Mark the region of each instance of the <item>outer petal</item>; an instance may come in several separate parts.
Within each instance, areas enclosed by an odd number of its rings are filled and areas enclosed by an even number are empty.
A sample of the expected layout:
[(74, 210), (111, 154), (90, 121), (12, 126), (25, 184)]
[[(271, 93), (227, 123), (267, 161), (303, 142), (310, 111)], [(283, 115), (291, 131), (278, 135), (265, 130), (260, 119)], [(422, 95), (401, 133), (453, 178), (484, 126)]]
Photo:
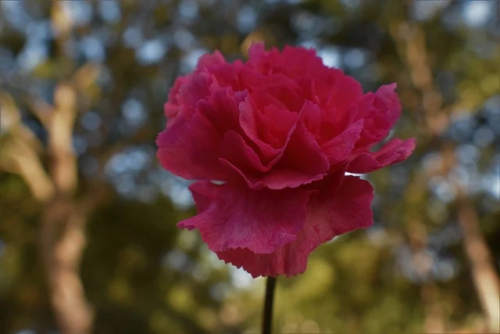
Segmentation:
[(416, 143), (414, 138), (406, 140), (394, 139), (385, 144), (378, 152), (365, 152), (356, 157), (348, 166), (347, 171), (353, 173), (366, 173), (406, 160), (411, 154), (415, 147)]
[(280, 57), (279, 51), (275, 47), (268, 51), (266, 51), (263, 43), (255, 43), (250, 46), (248, 51), (249, 59), (246, 65), (258, 71), (263, 74), (268, 74), (272, 71), (273, 65), (273, 59), (279, 59)]
[(157, 138), (158, 151), (157, 155), (164, 168), (177, 175), (189, 179), (206, 179), (227, 180), (231, 173), (219, 162), (221, 141), (225, 133), (229, 131), (237, 131), (242, 132), (239, 125), (239, 113), (238, 104), (246, 97), (246, 92), (234, 93), (231, 88), (220, 88), (212, 91), (211, 95), (197, 102), (195, 107), (181, 107), (181, 111), (175, 119), (168, 121), (166, 130)]
[(190, 77), (188, 81), (180, 87), (178, 97), (177, 95), (177, 100), (179, 104), (185, 106), (189, 110), (194, 110), (198, 102), (201, 100), (207, 99), (210, 95), (210, 88), (213, 82), (211, 77), (208, 73), (202, 72), (194, 72)]
[(323, 63), (322, 59), (318, 57), (315, 50), (301, 47), (287, 46), (284, 47), (282, 54), (282, 59), (276, 65), (284, 66), (288, 75), (294, 78), (299, 78), (309, 74), (315, 75), (326, 70), (327, 68)]
[(221, 137), (212, 125), (201, 112), (196, 112), (191, 118), (184, 113), (179, 114), (173, 124), (169, 124), (166, 129), (157, 138), (156, 143), (158, 146), (157, 157), (164, 168), (174, 174), (187, 179), (203, 179), (226, 180), (226, 173), (218, 159), (218, 153)]
[[(197, 181), (199, 182), (192, 183), (189, 188), (191, 192), (199, 214), (209, 209), (212, 204), (216, 199), (220, 190), (210, 182), (202, 181)], [(191, 229), (195, 228), (193, 225), (191, 228), (187, 226), (186, 228)]]
[(386, 137), (391, 129), (399, 118), (401, 111), (401, 105), (397, 95), (395, 92), (396, 84), (392, 84), (380, 87), (375, 94), (371, 93), (364, 96), (357, 104), (357, 119), (365, 119), (364, 128), (360, 139), (356, 145), (357, 147), (372, 146)]
[(234, 91), (239, 91), (244, 89), (240, 84), (238, 74), (241, 64), (237, 62), (232, 64), (225, 61), (224, 56), (218, 51), (216, 51), (212, 54), (207, 54), (200, 57), (198, 61), (197, 68), (198, 71), (208, 71), (212, 76), (213, 81), (217, 82), (218, 86), (223, 87), (231, 87)]
[(216, 81), (219, 86), (224, 87), (231, 87), (235, 91), (242, 91), (246, 89), (241, 83), (239, 77), (240, 65), (227, 63), (214, 67), (209, 70), (212, 75), (215, 82)]
[(180, 89), (184, 84), (188, 82), (190, 76), (184, 76), (176, 79), (174, 86), (171, 89), (168, 96), (168, 101), (164, 105), (164, 113), (167, 118), (172, 118), (176, 116), (179, 112), (179, 104), (177, 99)]
[(336, 120), (344, 114), (345, 114), (349, 106), (362, 96), (363, 92), (360, 83), (351, 77), (346, 75), (338, 69), (328, 68), (323, 71), (318, 77), (314, 78), (312, 85), (313, 94), (316, 98), (318, 104), (328, 111), (330, 118)]
[(322, 62), (321, 58), (317, 56), (315, 50), (299, 47), (286, 46), (281, 54), (275, 47), (266, 52), (263, 43), (254, 43), (249, 50), (249, 60), (248, 64), (254, 68), (265, 74), (276, 73), (282, 73), (293, 78), (299, 78), (309, 74), (314, 75), (326, 69)]
[(220, 88), (215, 90), (214, 90), (208, 100), (201, 100), (198, 104), (198, 110), (203, 113), (217, 131), (222, 134), (227, 131), (232, 130), (240, 130), (239, 121), (239, 103), (243, 101), (248, 93), (244, 92), (240, 92), (234, 93), (231, 88)]
[(198, 59), (197, 65), (197, 69), (210, 69), (226, 63), (224, 56), (217, 50), (214, 53), (210, 54), (206, 54), (202, 56)]
[(230, 249), (245, 248), (257, 254), (268, 254), (274, 252), (276, 248), (287, 244), (296, 239), (298, 233), (302, 230), (305, 220), (308, 200), (313, 191), (301, 189), (290, 189), (278, 191), (266, 190), (253, 191), (241, 184), (233, 184), (215, 185), (205, 181), (198, 181), (191, 187), (197, 204), (200, 208), (201, 213), (178, 224), (179, 227), (191, 229), (198, 228), (204, 241), (212, 251), (219, 252)]
[(359, 120), (353, 124), (349, 127), (343, 132), (329, 141), (321, 145), (321, 148), (327, 157), (329, 162), (332, 167), (347, 160), (355, 146), (356, 142), (359, 138), (361, 132), (363, 128), (363, 120)]
[(324, 143), (339, 135), (351, 126), (352, 123), (363, 118), (356, 118), (358, 109), (355, 107), (358, 103), (357, 101), (363, 97), (361, 85), (354, 79), (335, 69), (329, 69), (329, 72), (324, 73), (313, 81), (313, 90), (314, 96), (317, 102), (325, 112), (320, 129), (320, 137), (319, 142)]
[(263, 43), (253, 43), (250, 47), (248, 51), (249, 57), (250, 58), (249, 62), (256, 62), (260, 60), (264, 57), (265, 57), (267, 53), (266, 52), (265, 47)]
[(312, 197), (308, 206), (306, 224), (296, 240), (278, 249), (271, 254), (257, 254), (249, 249), (237, 249), (218, 252), (219, 258), (238, 267), (242, 267), (254, 277), (263, 276), (275, 276), (280, 275), (293, 276), (301, 273), (306, 270), (308, 256), (316, 247), (338, 235), (352, 231), (356, 229), (369, 227), (373, 222), (370, 206), (373, 196), (373, 189), (369, 183), (358, 178), (346, 176), (340, 189), (334, 194), (325, 194)]

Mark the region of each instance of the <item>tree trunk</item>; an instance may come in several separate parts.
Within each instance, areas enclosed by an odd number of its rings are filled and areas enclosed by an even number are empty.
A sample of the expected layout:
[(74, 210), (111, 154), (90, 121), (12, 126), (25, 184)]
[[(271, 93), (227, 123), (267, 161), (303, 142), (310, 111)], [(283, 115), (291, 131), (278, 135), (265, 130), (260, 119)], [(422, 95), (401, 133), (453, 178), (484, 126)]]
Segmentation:
[(91, 334), (94, 315), (91, 307), (86, 301), (83, 287), (79, 277), (79, 269), (82, 253), (86, 243), (85, 234), (86, 213), (81, 211), (71, 202), (65, 198), (56, 196), (52, 201), (48, 203), (44, 211), (40, 227), (40, 247), (50, 293), (50, 299), (61, 334)]
[(428, 242), (428, 234), (426, 226), (422, 223), (419, 212), (415, 212), (413, 218), (410, 219), (410, 223), (407, 229), (410, 246), (413, 252), (413, 264), (418, 273), (424, 280), (420, 287), (420, 294), (422, 301), (425, 316), (424, 325), (425, 333), (443, 333), (445, 330), (445, 321), (442, 307), (439, 300), (440, 292), (439, 288), (434, 281), (431, 273), (433, 265), (433, 260), (426, 251)]
[(472, 206), (470, 201), (463, 194), (459, 196), (457, 203), (458, 209), (458, 217), (463, 233), (465, 251), (471, 266), (472, 275), (482, 308), (487, 318), (487, 323), (489, 332), (494, 333), (500, 332), (500, 297), (499, 280), (488, 248), (479, 227), (479, 219), (476, 211)]

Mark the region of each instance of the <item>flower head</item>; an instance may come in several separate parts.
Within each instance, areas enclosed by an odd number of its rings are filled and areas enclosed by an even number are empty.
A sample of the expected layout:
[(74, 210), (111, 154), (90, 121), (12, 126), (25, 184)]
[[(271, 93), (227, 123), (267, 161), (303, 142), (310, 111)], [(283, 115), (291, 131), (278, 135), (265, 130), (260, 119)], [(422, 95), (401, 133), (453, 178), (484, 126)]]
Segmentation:
[[(178, 224), (181, 228), (198, 229), (208, 246), (220, 259), (244, 269), (254, 276), (296, 275), (305, 271), (308, 256), (317, 246), (343, 233), (370, 226), (373, 221), (370, 206), (374, 191), (368, 182), (344, 173), (367, 173), (406, 159), (415, 147), (415, 140), (392, 139), (376, 152), (371, 149), (385, 138), (400, 116), (401, 107), (395, 91), (396, 84), (383, 86), (373, 93), (364, 94), (359, 83), (339, 70), (326, 67), (312, 49), (287, 47), (281, 52), (275, 49), (266, 52), (262, 44), (255, 44), (249, 49), (249, 61), (228, 63), (219, 52), (201, 57), (193, 73), (177, 79), (164, 108), (168, 120), (166, 128), (157, 139), (159, 160), (165, 169), (184, 178), (198, 180), (190, 186), (199, 214)], [(210, 181), (224, 181), (218, 186)]]

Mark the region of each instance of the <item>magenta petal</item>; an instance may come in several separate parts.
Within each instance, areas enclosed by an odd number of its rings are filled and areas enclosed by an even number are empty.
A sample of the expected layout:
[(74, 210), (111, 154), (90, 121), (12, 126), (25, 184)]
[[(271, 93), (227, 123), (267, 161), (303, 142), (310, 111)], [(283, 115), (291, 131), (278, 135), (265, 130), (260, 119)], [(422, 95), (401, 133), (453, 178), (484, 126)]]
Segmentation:
[(327, 193), (323, 192), (318, 196), (311, 199), (308, 207), (307, 228), (316, 233), (318, 237), (317, 242), (326, 242), (336, 236), (361, 228), (366, 228), (372, 225), (373, 221), (371, 207), (371, 202), (373, 198), (373, 188), (370, 183), (357, 177), (351, 176), (345, 176), (340, 187), (333, 193)]
[(192, 183), (189, 187), (189, 191), (190, 190), (193, 196), (194, 201), (199, 214), (209, 209), (211, 205), (216, 198), (218, 194), (218, 190), (211, 182), (205, 181), (200, 181)]
[(248, 50), (248, 52), (250, 60), (255, 60), (260, 59), (266, 55), (265, 47), (263, 43), (253, 43)]
[(321, 145), (322, 152), (326, 155), (331, 166), (341, 163), (347, 160), (355, 146), (356, 142), (360, 137), (360, 134), (363, 128), (363, 120), (359, 120), (350, 126), (343, 132), (329, 141)]
[(307, 130), (302, 122), (299, 122), (289, 141), (287, 146), (281, 158), (268, 173), (263, 174), (245, 173), (232, 164), (227, 161), (222, 162), (234, 169), (244, 178), (250, 188), (255, 189), (260, 189), (266, 187), (272, 189), (294, 188), (306, 184), (322, 179), (327, 173), (329, 169), (329, 164), (327, 158), (321, 150), (314, 137)]
[(249, 50), (249, 60), (248, 65), (264, 74), (271, 74), (282, 73), (296, 80), (308, 75), (315, 76), (326, 69), (322, 62), (321, 58), (317, 56), (315, 50), (297, 47), (286, 46), (281, 54), (275, 47), (267, 51), (262, 43), (256, 43), (251, 46)]
[(212, 92), (208, 101), (203, 100), (198, 103), (198, 108), (210, 122), (217, 131), (221, 134), (229, 130), (235, 130), (239, 129), (239, 103), (243, 101), (246, 96), (246, 92), (234, 93), (231, 88), (220, 88)]
[(276, 165), (274, 169), (268, 174), (266, 185), (272, 189), (281, 189), (285, 187), (297, 187), (320, 179), (324, 177), (328, 171), (329, 167), (328, 160), (321, 150), (313, 135), (309, 133), (303, 123), (299, 122), (294, 132), (291, 137), (284, 154), (282, 158)]
[(240, 103), (239, 108), (240, 111), (239, 116), (239, 122), (242, 129), (249, 139), (254, 142), (259, 149), (262, 156), (268, 159), (272, 159), (278, 155), (282, 150), (282, 149), (275, 148), (268, 144), (264, 142), (261, 138), (260, 130), (264, 121), (264, 116), (258, 111), (256, 106), (254, 102), (248, 97), (244, 102)]
[[(321, 58), (317, 56), (316, 51), (313, 49), (295, 47), (287, 45), (283, 50), (281, 59), (276, 62), (275, 66), (283, 66), (285, 69), (288, 75), (295, 78), (302, 77), (307, 74), (312, 74), (313, 76), (326, 70), (326, 69)], [(307, 66), (303, 65), (307, 64)]]
[(211, 67), (210, 69), (214, 82), (216, 82), (219, 87), (231, 87), (235, 91), (242, 91), (246, 90), (246, 87), (243, 87), (240, 82), (239, 77), (240, 66), (233, 64), (226, 63), (220, 65)]
[(317, 78), (313, 81), (313, 91), (317, 97), (320, 105), (325, 109), (330, 111), (329, 116), (332, 118), (337, 120), (345, 114), (350, 106), (363, 96), (363, 92), (360, 83), (351, 77), (346, 75), (342, 71), (335, 69), (329, 69), (323, 72), (322, 75)]
[(177, 100), (180, 105), (184, 105), (189, 109), (194, 110), (198, 102), (208, 98), (210, 94), (210, 88), (212, 81), (210, 74), (202, 72), (196, 72), (189, 76), (191, 77), (179, 88), (179, 92), (177, 96)]
[(357, 109), (357, 119), (364, 119), (364, 129), (356, 146), (361, 147), (365, 146), (370, 147), (376, 143), (384, 139), (399, 118), (401, 111), (401, 105), (398, 97), (395, 91), (396, 84), (382, 86), (376, 93), (372, 93), (366, 94), (356, 105)]
[(394, 139), (385, 144), (378, 152), (365, 152), (356, 157), (348, 166), (347, 171), (351, 173), (367, 173), (405, 160), (410, 156), (416, 145), (415, 139), (412, 138), (407, 140)]
[(225, 134), (221, 143), (220, 154), (220, 160), (229, 162), (233, 166), (241, 171), (260, 172), (265, 172), (269, 171), (274, 163), (270, 165), (264, 166), (260, 160), (260, 158), (256, 152), (245, 142), (241, 135), (234, 131), (230, 131)]
[(304, 103), (304, 98), (302, 95), (302, 91), (299, 85), (293, 80), (281, 74), (274, 74), (260, 81), (258, 86), (254, 88), (255, 94), (267, 94), (272, 96), (282, 104), (285, 105), (288, 110), (293, 111), (299, 111)]
[(168, 102), (164, 104), (164, 113), (167, 118), (174, 118), (180, 112), (178, 101), (178, 95), (181, 87), (189, 81), (190, 75), (186, 76), (182, 76), (177, 78), (174, 85), (171, 89), (168, 96)]
[(205, 179), (226, 180), (226, 174), (218, 159), (218, 154), (220, 142), (220, 136), (204, 115), (199, 112), (195, 112), (189, 119), (186, 114), (180, 113), (173, 124), (169, 124), (165, 130), (157, 138), (156, 143), (158, 146), (157, 157), (164, 168), (174, 174), (187, 179)]
[(219, 252), (230, 249), (245, 248), (257, 254), (266, 254), (271, 253), (277, 248), (292, 242), (303, 227), (306, 217), (307, 203), (312, 191), (301, 189), (291, 189), (276, 191), (266, 189), (257, 191), (251, 190), (243, 185), (231, 184), (215, 185), (205, 181), (198, 181), (196, 186), (191, 187), (195, 196), (196, 203), (201, 205), (200, 214), (179, 223), (178, 227), (190, 229), (198, 228), (204, 241), (212, 251)]
[(297, 121), (297, 113), (291, 112), (285, 109), (281, 109), (273, 104), (264, 108), (263, 116), (265, 124), (263, 128), (264, 132), (263, 136), (270, 145), (276, 148), (283, 148), (288, 141)]
[(224, 65), (226, 62), (224, 57), (218, 50), (211, 54), (206, 54), (202, 56), (198, 59), (197, 65), (197, 69), (201, 69), (215, 67), (219, 65)]
[(302, 120), (309, 132), (316, 136), (319, 136), (321, 126), (322, 118), (322, 112), (319, 106), (308, 100), (306, 100), (299, 114), (299, 119)]
[(312, 196), (308, 205), (306, 223), (295, 241), (277, 249), (272, 254), (258, 254), (248, 249), (232, 249), (217, 253), (220, 259), (244, 269), (254, 277), (263, 276), (274, 276), (281, 275), (292, 276), (305, 272), (309, 254), (321, 244), (330, 240), (335, 236), (361, 228), (366, 228), (372, 225), (373, 221), (370, 205), (373, 198), (373, 189), (369, 183), (356, 177), (348, 176), (343, 181), (341, 187), (336, 193), (325, 196)]
[(242, 268), (256, 278), (260, 276), (266, 277), (267, 276), (275, 277), (279, 275), (285, 275), (288, 277), (296, 275), (304, 271), (304, 270), (296, 257), (294, 260), (296, 253), (292, 251), (289, 255), (288, 251), (289, 247), (283, 247), (270, 254), (260, 254), (254, 253), (248, 249), (233, 249), (220, 252), (217, 252), (217, 256), (226, 263), (232, 264), (238, 268)]

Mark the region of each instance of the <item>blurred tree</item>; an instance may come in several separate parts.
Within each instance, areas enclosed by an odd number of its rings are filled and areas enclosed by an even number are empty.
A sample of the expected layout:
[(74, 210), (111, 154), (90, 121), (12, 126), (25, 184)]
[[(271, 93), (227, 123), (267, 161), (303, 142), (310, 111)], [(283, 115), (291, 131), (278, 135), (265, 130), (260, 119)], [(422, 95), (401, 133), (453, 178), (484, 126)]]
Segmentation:
[(0, 82), (1, 86), (0, 181), (0, 333), (50, 333), (57, 328), (63, 333), (236, 333), (257, 331), (260, 314), (263, 280), (249, 281), (245, 273), (225, 267), (208, 252), (195, 233), (178, 233), (175, 222), (192, 214), (186, 183), (161, 170), (155, 160), (154, 138), (164, 125), (162, 106), (175, 76), (189, 72), (201, 54), (219, 48), (229, 59), (244, 58), (251, 41), (262, 40), (271, 45), (297, 44), (316, 48), (326, 64), (339, 67), (362, 82), (366, 91), (385, 83), (396, 81), (405, 111), (397, 127), (400, 137), (417, 137), (418, 149), (409, 161), (369, 176), (377, 195), (373, 205), (376, 223), (373, 228), (336, 239), (314, 252), (305, 275), (278, 281), (276, 328), (283, 332), (338, 333), (499, 332), (498, 289), (500, 218), (499, 204), (500, 86), (497, 73), (500, 63), (498, 4), (493, 1), (299, 0), (53, 1), (0, 1)]

